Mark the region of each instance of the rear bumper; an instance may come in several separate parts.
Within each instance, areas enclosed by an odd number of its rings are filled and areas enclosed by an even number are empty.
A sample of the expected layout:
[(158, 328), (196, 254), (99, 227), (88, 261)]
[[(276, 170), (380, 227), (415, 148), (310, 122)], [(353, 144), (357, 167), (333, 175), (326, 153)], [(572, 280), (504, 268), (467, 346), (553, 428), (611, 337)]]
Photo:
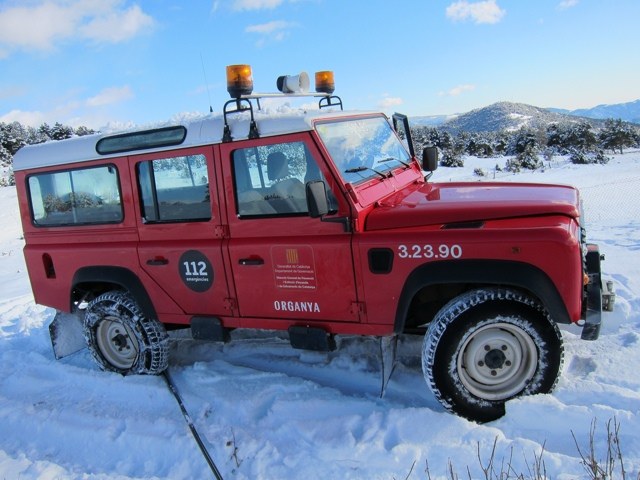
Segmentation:
[(598, 245), (592, 244), (588, 244), (586, 258), (586, 273), (588, 277), (588, 283), (585, 289), (585, 302), (586, 306), (585, 315), (585, 319), (581, 336), (582, 340), (596, 340), (599, 336), (602, 320), (602, 311), (612, 311), (615, 303), (615, 294), (612, 282), (603, 283), (601, 273), (601, 261), (605, 258), (600, 254)]

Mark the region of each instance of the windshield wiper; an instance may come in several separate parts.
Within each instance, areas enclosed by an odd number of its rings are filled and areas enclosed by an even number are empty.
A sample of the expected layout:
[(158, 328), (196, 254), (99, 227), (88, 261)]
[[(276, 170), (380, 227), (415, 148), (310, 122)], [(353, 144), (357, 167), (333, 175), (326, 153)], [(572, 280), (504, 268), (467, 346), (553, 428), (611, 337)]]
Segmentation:
[(411, 165), (397, 158), (393, 157), (387, 157), (387, 158), (380, 160), (376, 163), (384, 163), (390, 161), (396, 161), (402, 164), (406, 167), (410, 167)]
[(364, 166), (360, 166), (358, 167), (352, 168), (344, 170), (344, 173), (358, 173), (362, 172), (366, 170), (370, 170), (374, 172), (382, 178), (385, 179), (389, 177), (385, 174), (381, 172), (370, 167)]

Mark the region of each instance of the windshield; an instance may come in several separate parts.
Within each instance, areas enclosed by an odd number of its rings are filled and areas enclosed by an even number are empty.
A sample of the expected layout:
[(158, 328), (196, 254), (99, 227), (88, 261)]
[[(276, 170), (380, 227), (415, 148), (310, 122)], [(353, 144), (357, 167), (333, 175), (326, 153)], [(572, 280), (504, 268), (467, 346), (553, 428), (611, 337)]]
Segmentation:
[(400, 166), (408, 166), (411, 161), (409, 154), (399, 140), (386, 118), (379, 116), (374, 117), (318, 123), (315, 128), (336, 165), (344, 181), (348, 183), (358, 183), (375, 177), (384, 178), (390, 176), (392, 170)]

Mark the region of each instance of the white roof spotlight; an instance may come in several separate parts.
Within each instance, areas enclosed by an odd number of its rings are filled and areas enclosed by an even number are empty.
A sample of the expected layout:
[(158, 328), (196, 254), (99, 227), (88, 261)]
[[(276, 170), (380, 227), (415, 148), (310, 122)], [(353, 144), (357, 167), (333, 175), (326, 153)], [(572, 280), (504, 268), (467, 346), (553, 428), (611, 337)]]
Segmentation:
[(286, 75), (278, 77), (276, 84), (279, 91), (283, 93), (305, 93), (309, 91), (310, 83), (309, 76), (306, 72), (302, 72), (299, 74), (294, 76)]

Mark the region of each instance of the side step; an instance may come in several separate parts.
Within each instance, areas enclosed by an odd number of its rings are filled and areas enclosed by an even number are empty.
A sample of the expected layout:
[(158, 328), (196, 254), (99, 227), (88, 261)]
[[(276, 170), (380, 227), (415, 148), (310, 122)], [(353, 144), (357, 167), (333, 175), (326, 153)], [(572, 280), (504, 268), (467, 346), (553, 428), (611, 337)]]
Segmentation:
[(336, 350), (336, 344), (334, 336), (325, 331), (324, 329), (316, 327), (302, 326), (290, 326), (288, 330), (291, 346), (296, 349), (301, 349), (326, 352)]
[(195, 316), (191, 318), (191, 328), (192, 338), (196, 340), (203, 340), (219, 342), (228, 342), (230, 338), (229, 329), (225, 328), (219, 318), (215, 317)]

